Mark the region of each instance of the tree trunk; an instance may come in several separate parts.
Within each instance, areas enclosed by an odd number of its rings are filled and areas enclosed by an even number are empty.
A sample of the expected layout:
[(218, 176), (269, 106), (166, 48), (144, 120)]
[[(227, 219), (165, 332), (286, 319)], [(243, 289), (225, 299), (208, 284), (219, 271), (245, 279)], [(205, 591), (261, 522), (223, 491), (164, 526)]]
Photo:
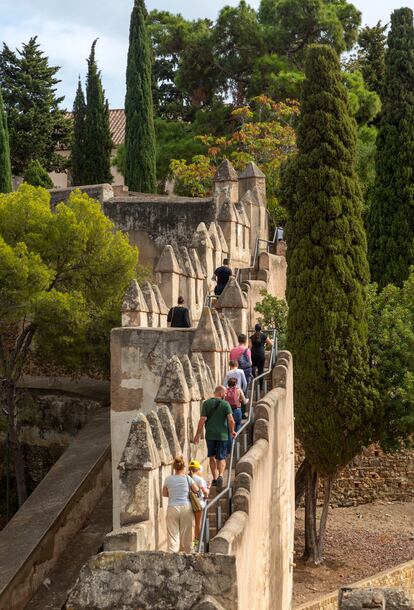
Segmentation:
[(318, 474), (314, 468), (310, 464), (306, 474), (305, 501), (305, 548), (303, 556), (304, 560), (314, 563), (319, 563), (318, 558), (318, 544), (317, 527), (316, 510), (318, 490)]
[(305, 548), (303, 556), (304, 560), (315, 565), (323, 564), (324, 547), (331, 494), (335, 476), (331, 474), (325, 478), (324, 485), (324, 500), (318, 533), (317, 520), (317, 504), (319, 477), (317, 471), (309, 464), (306, 474), (305, 491)]
[(329, 510), (332, 488), (334, 480), (334, 476), (330, 475), (325, 478), (324, 489), (324, 501), (322, 513), (320, 523), (318, 545), (318, 553), (321, 560), (323, 562), (324, 549), (327, 521)]
[(306, 480), (308, 469), (310, 469), (310, 464), (306, 458), (305, 458), (299, 467), (296, 473), (295, 478), (295, 511), (299, 508), (303, 497), (305, 493), (306, 484)]
[(10, 450), (14, 465), (18, 499), (19, 507), (23, 504), (27, 498), (27, 493), (23, 455), (22, 448), (20, 443), (16, 404), (16, 390), (14, 382), (10, 380), (3, 380), (3, 388), (5, 396), (5, 402), (8, 413), (8, 426), (10, 446)]

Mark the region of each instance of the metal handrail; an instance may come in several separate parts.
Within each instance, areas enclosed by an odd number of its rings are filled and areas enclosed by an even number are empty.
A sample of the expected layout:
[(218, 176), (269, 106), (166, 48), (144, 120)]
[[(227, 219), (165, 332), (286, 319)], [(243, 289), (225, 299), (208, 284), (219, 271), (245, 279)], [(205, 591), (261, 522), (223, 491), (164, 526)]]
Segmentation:
[(208, 513), (211, 508), (216, 505), (218, 506), (221, 499), (227, 495), (229, 496), (229, 514), (231, 508), (230, 504), (232, 495), (231, 476), (232, 472), (237, 439), (241, 439), (241, 433), (253, 422), (254, 412), (254, 400), (255, 390), (259, 381), (267, 375), (272, 369), (277, 357), (278, 349), (278, 338), (276, 333), (276, 329), (269, 329), (272, 333), (272, 341), (273, 341), (268, 368), (260, 375), (253, 378), (250, 389), (249, 400), (249, 416), (238, 432), (237, 437), (233, 440), (228, 469), (228, 479), (226, 487), (212, 500), (207, 502), (203, 510), (199, 545), (198, 552), (208, 552), (209, 538), (205, 543), (204, 538), (209, 518)]

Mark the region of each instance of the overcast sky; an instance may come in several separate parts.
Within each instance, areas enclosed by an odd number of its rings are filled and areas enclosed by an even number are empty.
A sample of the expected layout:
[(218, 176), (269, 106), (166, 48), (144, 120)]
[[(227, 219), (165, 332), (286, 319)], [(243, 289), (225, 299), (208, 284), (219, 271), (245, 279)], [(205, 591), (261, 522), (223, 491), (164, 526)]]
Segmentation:
[[(37, 35), (43, 50), (49, 56), (51, 64), (62, 66), (59, 75), (63, 82), (59, 85), (59, 93), (65, 96), (64, 106), (71, 109), (79, 73), (83, 80), (86, 70), (86, 61), (92, 41), (99, 37), (96, 53), (106, 92), (111, 108), (122, 108), (124, 103), (125, 85), (125, 71), (130, 13), (133, 0), (58, 0), (0, 0), (0, 39), (13, 48), (28, 40), (30, 36)], [(148, 9), (168, 10), (180, 13), (187, 18), (208, 17), (214, 20), (220, 8), (226, 5), (237, 5), (239, 0), (147, 0)], [(363, 24), (373, 25), (380, 19), (386, 23), (392, 10), (404, 6), (414, 7), (414, 0), (354, 0), (355, 5), (363, 12)], [(258, 7), (260, 0), (250, 0), (250, 5)]]

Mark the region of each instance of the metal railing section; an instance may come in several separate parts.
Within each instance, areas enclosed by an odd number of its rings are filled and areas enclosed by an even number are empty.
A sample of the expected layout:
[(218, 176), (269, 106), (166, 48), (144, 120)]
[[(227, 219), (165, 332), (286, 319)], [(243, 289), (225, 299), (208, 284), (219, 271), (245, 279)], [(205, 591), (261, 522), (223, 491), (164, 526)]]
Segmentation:
[(243, 454), (247, 452), (248, 448), (248, 436), (242, 432), (252, 428), (254, 417), (254, 399), (260, 400), (260, 383), (263, 379), (263, 385), (264, 393), (267, 394), (267, 381), (266, 377), (272, 369), (276, 362), (278, 350), (278, 340), (275, 328), (267, 331), (267, 333), (272, 333), (272, 345), (267, 369), (260, 375), (252, 379), (249, 389), (248, 405), (249, 405), (248, 417), (242, 425), (238, 432), (237, 437), (233, 440), (227, 472), (228, 474), (226, 487), (221, 490), (214, 499), (208, 502), (203, 510), (200, 537), (200, 541), (198, 552), (208, 552), (210, 539), (210, 520), (209, 511), (215, 507), (216, 527), (217, 533), (223, 525), (222, 518), (222, 513), (221, 500), (226, 497), (227, 501), (228, 517), (232, 512), (232, 499), (233, 491), (231, 481), (233, 468), (241, 455), (241, 444), (243, 441)]

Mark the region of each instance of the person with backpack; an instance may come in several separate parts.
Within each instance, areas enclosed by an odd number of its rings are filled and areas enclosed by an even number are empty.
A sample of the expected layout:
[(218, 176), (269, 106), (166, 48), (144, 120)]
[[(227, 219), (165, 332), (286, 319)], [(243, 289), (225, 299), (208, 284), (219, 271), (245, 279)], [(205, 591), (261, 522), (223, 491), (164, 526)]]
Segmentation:
[(229, 403), (225, 400), (226, 389), (222, 386), (218, 386), (215, 390), (214, 397), (203, 402), (201, 415), (194, 438), (194, 444), (198, 444), (203, 427), (205, 427), (205, 435), (211, 472), (213, 477), (212, 486), (222, 487), (226, 462), (229, 431), (231, 438), (235, 438), (237, 434), (235, 430), (235, 423), (232, 412), (232, 408)]
[(214, 276), (217, 283), (215, 289), (214, 287), (214, 292), (216, 296), (220, 296), (227, 284), (229, 280), (233, 273), (229, 265), (230, 263), (228, 258), (223, 259), (223, 265), (217, 268), (214, 272)]
[(246, 391), (247, 389), (247, 382), (245, 374), (243, 369), (238, 368), (238, 364), (237, 360), (230, 360), (229, 367), (230, 367), (225, 376), (224, 382), (224, 386), (227, 387), (229, 378), (235, 378), (237, 382), (237, 385), (241, 390)]
[[(255, 324), (255, 332), (249, 339), (249, 343), (251, 350), (252, 363), (255, 377), (260, 375), (264, 372), (265, 356), (265, 347), (273, 344), (272, 340), (263, 332), (260, 324)], [(260, 380), (260, 389), (263, 389), (263, 377)]]
[[(236, 377), (230, 377), (227, 382), (227, 387), (225, 396), (225, 400), (229, 403), (232, 408), (232, 413), (235, 424), (235, 430), (237, 434), (241, 427), (243, 415), (242, 408), (247, 402), (242, 389), (238, 386)], [(229, 433), (228, 440), (228, 454), (231, 454), (232, 443), (233, 439)]]
[(247, 344), (247, 336), (244, 334), (239, 334), (238, 339), (239, 345), (231, 350), (230, 355), (230, 360), (234, 360), (238, 362), (238, 368), (244, 371), (247, 385), (246, 388), (246, 396), (247, 394), (247, 388), (252, 377), (253, 376), (252, 369), (251, 351)]
[[(202, 468), (200, 464), (197, 460), (191, 460), (189, 464), (189, 475), (199, 489), (199, 499), (202, 509), (204, 509), (206, 505), (209, 494), (209, 488), (205, 480), (202, 475)], [(202, 511), (194, 513), (195, 517), (193, 550), (197, 551), (199, 547), (200, 539), (202, 515)]]

